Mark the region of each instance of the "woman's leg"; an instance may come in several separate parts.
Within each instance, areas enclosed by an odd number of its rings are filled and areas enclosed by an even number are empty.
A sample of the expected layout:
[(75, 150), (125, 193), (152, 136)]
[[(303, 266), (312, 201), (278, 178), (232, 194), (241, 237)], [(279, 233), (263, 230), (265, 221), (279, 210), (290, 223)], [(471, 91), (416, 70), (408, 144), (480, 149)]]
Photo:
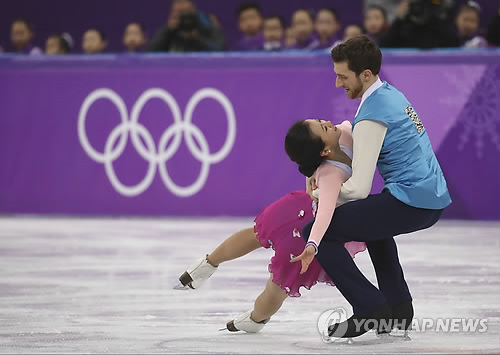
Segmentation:
[(183, 287), (188, 287), (195, 289), (200, 287), (217, 269), (217, 267), (220, 263), (240, 257), (247, 254), (261, 246), (256, 237), (253, 228), (247, 228), (235, 233), (228, 238), (210, 254), (199, 259), (186, 270), (179, 278), (179, 280)]
[(261, 247), (260, 243), (258, 241), (255, 233), (253, 227), (251, 228), (244, 229), (235, 233), (228, 238), (221, 244), (210, 254), (208, 256), (207, 261), (213, 266), (217, 266), (223, 262), (235, 259), (245, 255)]
[(254, 309), (251, 314), (251, 319), (257, 323), (270, 318), (273, 315), (279, 310), (284, 300), (288, 297), (286, 293), (278, 286), (272, 282), (272, 274), (267, 282), (265, 290), (258, 296), (255, 302)]

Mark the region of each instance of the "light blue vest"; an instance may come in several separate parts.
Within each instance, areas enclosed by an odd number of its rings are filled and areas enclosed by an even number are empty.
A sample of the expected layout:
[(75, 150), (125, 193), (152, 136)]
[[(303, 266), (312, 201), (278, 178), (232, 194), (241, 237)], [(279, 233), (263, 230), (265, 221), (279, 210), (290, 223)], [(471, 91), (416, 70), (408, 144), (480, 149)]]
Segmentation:
[(409, 102), (403, 94), (384, 81), (383, 85), (366, 98), (353, 122), (353, 129), (358, 122), (368, 119), (381, 122), (388, 127), (378, 160), (377, 165), (379, 172), (383, 178), (385, 183), (384, 189), (388, 189), (393, 196), (404, 203), (414, 207), (430, 209), (442, 209), (450, 204), (451, 200), (443, 174), (435, 155), (423, 124)]

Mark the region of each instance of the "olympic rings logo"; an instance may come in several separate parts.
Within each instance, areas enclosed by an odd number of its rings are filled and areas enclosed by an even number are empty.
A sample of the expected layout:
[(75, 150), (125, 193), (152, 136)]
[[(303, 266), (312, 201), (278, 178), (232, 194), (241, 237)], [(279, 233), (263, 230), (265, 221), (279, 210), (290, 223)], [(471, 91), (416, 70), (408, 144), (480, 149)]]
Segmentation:
[[(174, 97), (168, 92), (159, 88), (152, 88), (145, 91), (138, 99), (132, 108), (129, 121), (127, 109), (123, 99), (113, 90), (106, 88), (100, 88), (90, 93), (85, 99), (79, 111), (78, 124), (78, 134), (81, 145), (90, 158), (99, 163), (103, 163), (108, 177), (115, 190), (121, 194), (130, 197), (140, 195), (152, 184), (157, 166), (161, 177), (168, 190), (180, 197), (189, 197), (199, 192), (203, 187), (208, 177), (210, 166), (225, 159), (232, 149), (236, 134), (236, 122), (234, 110), (232, 104), (224, 94), (213, 88), (204, 88), (199, 90), (192, 96), (187, 105), (183, 118), (180, 109)], [(205, 99), (215, 99), (224, 109), (228, 125), (228, 130), (225, 142), (218, 152), (210, 154), (208, 143), (204, 135), (198, 127), (192, 123), (192, 116), (198, 104)], [(117, 108), (121, 118), (121, 123), (112, 130), (106, 141), (103, 153), (96, 151), (89, 142), (85, 128), (85, 122), (89, 108), (99, 99), (106, 99), (112, 102)], [(180, 186), (173, 182), (168, 173), (166, 163), (178, 151), (181, 142), (183, 136), (187, 146), (192, 155), (201, 163), (201, 171), (194, 183), (188, 186)], [(124, 151), (127, 143), (129, 134), (133, 145), (139, 155), (149, 163), (145, 177), (136, 186), (126, 186), (118, 178), (113, 167), (113, 162), (119, 158)], [(155, 98), (163, 100), (172, 112), (174, 123), (165, 130), (160, 139), (156, 149), (151, 133), (138, 121), (142, 110), (148, 101)], [(173, 138), (171, 143), (167, 148), (167, 143)]]

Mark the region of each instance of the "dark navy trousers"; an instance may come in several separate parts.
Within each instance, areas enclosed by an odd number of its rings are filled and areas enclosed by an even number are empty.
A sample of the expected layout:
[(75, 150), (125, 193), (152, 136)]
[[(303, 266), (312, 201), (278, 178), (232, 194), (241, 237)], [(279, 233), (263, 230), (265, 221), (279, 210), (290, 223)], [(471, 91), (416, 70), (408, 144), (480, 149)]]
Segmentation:
[[(351, 305), (355, 315), (363, 317), (371, 315), (380, 305), (387, 304), (391, 307), (412, 299), (399, 260), (397, 248), (394, 237), (401, 234), (409, 233), (431, 227), (439, 220), (443, 210), (424, 209), (413, 207), (403, 203), (394, 197), (387, 190), (379, 194), (373, 194), (362, 200), (353, 201), (336, 208), (331, 222), (320, 244), (316, 258), (342, 294)], [(349, 241), (360, 241), (365, 242), (377, 276), (378, 290), (360, 271), (343, 244)], [(314, 219), (303, 228), (303, 238), (308, 240)]]

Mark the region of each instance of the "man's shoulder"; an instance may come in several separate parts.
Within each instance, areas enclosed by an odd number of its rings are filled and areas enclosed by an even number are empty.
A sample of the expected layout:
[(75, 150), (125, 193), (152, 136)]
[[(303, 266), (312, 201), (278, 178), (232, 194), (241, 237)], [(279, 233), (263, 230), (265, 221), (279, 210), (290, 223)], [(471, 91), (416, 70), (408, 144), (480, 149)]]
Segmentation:
[(394, 101), (402, 100), (406, 100), (405, 96), (398, 89), (384, 81), (384, 85), (379, 88), (371, 95), (367, 99), (368, 106), (373, 105), (380, 107), (385, 107), (390, 103), (394, 103)]

